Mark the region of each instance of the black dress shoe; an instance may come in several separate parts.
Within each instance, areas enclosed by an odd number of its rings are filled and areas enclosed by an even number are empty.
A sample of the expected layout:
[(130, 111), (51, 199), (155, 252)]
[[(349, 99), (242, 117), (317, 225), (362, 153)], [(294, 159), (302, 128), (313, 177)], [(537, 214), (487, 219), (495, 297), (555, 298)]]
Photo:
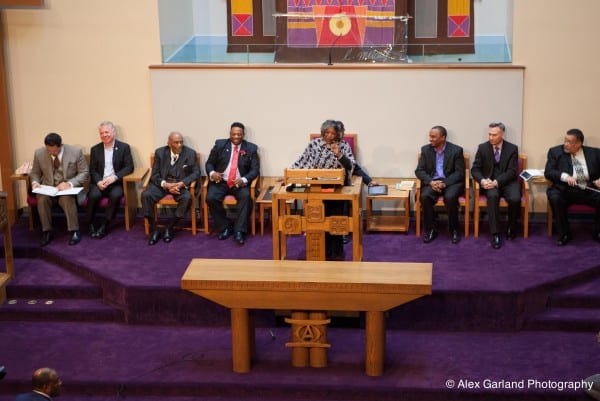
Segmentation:
[(557, 245), (559, 246), (563, 246), (567, 244), (572, 238), (571, 236), (567, 234), (562, 234), (564, 235), (560, 235), (557, 241)]
[(500, 242), (500, 235), (497, 234), (493, 234), (491, 244), (492, 244), (492, 248), (496, 249), (500, 249), (501, 245), (502, 247), (502, 242)]
[(88, 230), (90, 237), (95, 238), (97, 234), (96, 230), (93, 224), (89, 224)]
[(81, 239), (81, 235), (79, 231), (77, 230), (73, 231), (72, 231), (70, 240), (69, 240), (68, 244), (71, 245), (75, 245), (79, 243)]
[(152, 231), (149, 237), (148, 244), (149, 245), (154, 245), (160, 240), (161, 236), (161, 235), (160, 231), (156, 230), (155, 230), (153, 231)]
[(343, 243), (344, 245), (348, 244), (351, 240), (351, 237), (348, 235), (343, 235), (342, 237)]
[(170, 243), (172, 240), (174, 236), (173, 232), (171, 228), (166, 228), (164, 232), (163, 239), (164, 242), (166, 243)]
[(244, 245), (245, 242), (244, 233), (237, 231), (234, 236), (234, 241), (240, 245)]
[(218, 238), (220, 240), (224, 240), (228, 238), (233, 234), (233, 230), (230, 228), (226, 228), (226, 229), (222, 231)]
[(507, 240), (512, 240), (516, 238), (516, 231), (514, 229), (510, 228), (508, 228), (506, 235)]
[(42, 236), (40, 243), (40, 246), (43, 247), (49, 244), (52, 240), (52, 232), (50, 231), (43, 231)]
[(494, 250), (495, 249), (500, 249), (501, 245), (500, 237), (499, 234), (493, 234), (492, 237), (491, 244)]
[(600, 242), (600, 232), (598, 232), (593, 235), (593, 239), (597, 242)]
[(432, 229), (428, 231), (424, 237), (423, 240), (424, 243), (429, 243), (434, 240), (437, 236), (438, 234), (436, 229)]
[(451, 234), (451, 241), (453, 244), (457, 244), (460, 242), (461, 238), (459, 233), (458, 230), (453, 230)]
[(102, 239), (103, 238), (109, 233), (105, 224), (102, 224), (99, 228), (95, 233), (94, 238)]

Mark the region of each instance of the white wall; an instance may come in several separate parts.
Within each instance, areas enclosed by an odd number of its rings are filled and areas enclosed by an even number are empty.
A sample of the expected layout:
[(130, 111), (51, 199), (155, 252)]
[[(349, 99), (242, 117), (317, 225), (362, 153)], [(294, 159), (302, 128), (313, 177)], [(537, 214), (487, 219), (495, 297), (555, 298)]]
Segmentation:
[(317, 132), (325, 119), (336, 119), (344, 122), (347, 132), (358, 132), (358, 160), (373, 177), (413, 177), (416, 164), (416, 156), (421, 146), (428, 142), (428, 131), (434, 125), (444, 125), (449, 131), (449, 140), (464, 147), (465, 151), (473, 154), (478, 144), (487, 140), (488, 122), (502, 120), (508, 127), (507, 140), (521, 145), (523, 69), (514, 68), (364, 68), (324, 67), (293, 68), (225, 68), (213, 67), (152, 69), (153, 103), (156, 144), (165, 144), (168, 131), (181, 130), (186, 142), (200, 152), (204, 162), (216, 138), (228, 137), (230, 122), (241, 121), (248, 127), (248, 140), (257, 144), (261, 152), (261, 174), (268, 176), (279, 176), (300, 154), (308, 142), (308, 133)]

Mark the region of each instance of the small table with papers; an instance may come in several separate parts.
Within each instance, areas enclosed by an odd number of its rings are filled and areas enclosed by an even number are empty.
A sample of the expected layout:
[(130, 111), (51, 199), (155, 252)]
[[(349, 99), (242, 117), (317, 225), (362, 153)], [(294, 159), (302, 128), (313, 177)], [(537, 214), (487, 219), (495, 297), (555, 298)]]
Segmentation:
[[(391, 178), (376, 179), (379, 184), (388, 186), (388, 193), (385, 195), (366, 195), (366, 231), (394, 231), (408, 233), (410, 222), (410, 192), (414, 185), (414, 181), (410, 180), (402, 180)], [(402, 204), (392, 212), (387, 212), (381, 211), (377, 214), (373, 212), (373, 202), (396, 201)], [(399, 189), (396, 184), (401, 184)]]

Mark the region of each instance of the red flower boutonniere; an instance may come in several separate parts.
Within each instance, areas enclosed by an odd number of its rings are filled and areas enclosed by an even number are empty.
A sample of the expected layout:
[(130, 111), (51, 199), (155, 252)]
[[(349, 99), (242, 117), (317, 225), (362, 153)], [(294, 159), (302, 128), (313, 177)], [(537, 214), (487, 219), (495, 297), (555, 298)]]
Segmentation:
[(246, 151), (244, 150), (240, 150), (240, 154), (241, 156), (245, 156), (246, 155)]

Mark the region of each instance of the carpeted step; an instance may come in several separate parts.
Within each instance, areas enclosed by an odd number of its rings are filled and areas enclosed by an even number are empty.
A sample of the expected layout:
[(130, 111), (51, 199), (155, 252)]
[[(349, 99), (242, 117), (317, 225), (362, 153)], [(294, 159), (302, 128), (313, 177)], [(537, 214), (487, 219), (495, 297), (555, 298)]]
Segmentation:
[(7, 298), (49, 298), (53, 299), (62, 298), (84, 298), (86, 299), (102, 297), (102, 291), (100, 287), (58, 266), (51, 262), (38, 258), (15, 258), (15, 277), (7, 287)]
[(528, 319), (525, 325), (525, 329), (536, 330), (551, 330), (574, 331), (592, 331), (597, 330), (600, 326), (600, 309), (590, 308), (549, 308), (547, 310)]
[(123, 312), (108, 305), (100, 299), (73, 299), (25, 298), (10, 298), (0, 309), (0, 321), (64, 321), (87, 322), (124, 322), (124, 317)]
[[(175, 400), (180, 401), (289, 400), (402, 401), (475, 400), (585, 400), (581, 390), (551, 388), (552, 383), (577, 382), (591, 375), (598, 350), (595, 332), (449, 332), (387, 331), (385, 372), (382, 377), (369, 377), (364, 374), (364, 329), (332, 329), (328, 331), (328, 340), (332, 345), (328, 352), (328, 366), (322, 369), (291, 367), (290, 349), (285, 346), (290, 337), (289, 328), (256, 329), (256, 356), (250, 372), (238, 375), (231, 370), (231, 331), (227, 328), (143, 326), (108, 323), (22, 322), (0, 322), (0, 344), (6, 344), (2, 354), (2, 363), (8, 371), (0, 387), (1, 401), (31, 388), (30, 375), (35, 368), (48, 365), (56, 368), (64, 384), (61, 400), (81, 400), (100, 401), (121, 399), (142, 401)], [(511, 389), (489, 388), (495, 384), (539, 379), (539, 385)], [(468, 387), (468, 383), (478, 383), (480, 388)]]
[(554, 294), (549, 298), (549, 307), (568, 308), (597, 308), (600, 315), (600, 277), (586, 281), (585, 282)]

